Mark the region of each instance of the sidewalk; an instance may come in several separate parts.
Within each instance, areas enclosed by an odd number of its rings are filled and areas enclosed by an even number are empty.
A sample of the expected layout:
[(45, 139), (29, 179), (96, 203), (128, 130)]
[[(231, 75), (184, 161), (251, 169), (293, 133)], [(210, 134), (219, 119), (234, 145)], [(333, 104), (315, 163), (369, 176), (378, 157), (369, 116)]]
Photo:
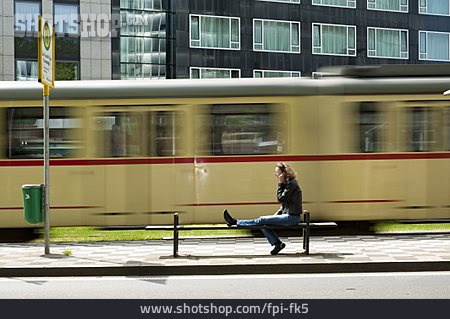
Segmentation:
[[(302, 238), (298, 237), (281, 238), (288, 246), (277, 256), (270, 256), (271, 247), (264, 238), (244, 238), (240, 237), (220, 238), (188, 238), (180, 240), (179, 257), (173, 258), (172, 240), (120, 242), (59, 243), (50, 242), (51, 255), (44, 256), (44, 243), (0, 243), (0, 277), (43, 276), (106, 276), (110, 275), (125, 276), (211, 274), (282, 273), (364, 272), (407, 271), (450, 271), (450, 233), (428, 234), (355, 236), (311, 236), (310, 255), (304, 255), (302, 247)], [(65, 256), (64, 251), (71, 251), (71, 256)]]

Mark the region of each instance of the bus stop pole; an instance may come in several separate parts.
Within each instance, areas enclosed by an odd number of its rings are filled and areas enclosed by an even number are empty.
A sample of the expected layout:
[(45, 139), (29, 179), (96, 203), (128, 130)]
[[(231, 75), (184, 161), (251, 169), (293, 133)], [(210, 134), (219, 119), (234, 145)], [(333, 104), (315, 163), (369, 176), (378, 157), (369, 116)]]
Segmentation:
[(49, 188), (49, 98), (50, 88), (48, 85), (44, 85), (43, 90), (44, 114), (44, 178), (44, 231), (45, 253), (46, 255), (50, 254), (50, 221)]

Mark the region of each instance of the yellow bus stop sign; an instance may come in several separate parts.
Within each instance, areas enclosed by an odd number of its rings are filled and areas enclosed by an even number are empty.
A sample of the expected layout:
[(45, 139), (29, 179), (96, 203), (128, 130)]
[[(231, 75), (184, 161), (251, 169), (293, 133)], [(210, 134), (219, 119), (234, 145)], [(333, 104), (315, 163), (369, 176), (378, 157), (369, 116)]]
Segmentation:
[(52, 20), (43, 17), (39, 17), (39, 36), (38, 47), (39, 51), (38, 58), (38, 78), (39, 82), (52, 88), (54, 87), (54, 80), (55, 46), (55, 42), (53, 26)]

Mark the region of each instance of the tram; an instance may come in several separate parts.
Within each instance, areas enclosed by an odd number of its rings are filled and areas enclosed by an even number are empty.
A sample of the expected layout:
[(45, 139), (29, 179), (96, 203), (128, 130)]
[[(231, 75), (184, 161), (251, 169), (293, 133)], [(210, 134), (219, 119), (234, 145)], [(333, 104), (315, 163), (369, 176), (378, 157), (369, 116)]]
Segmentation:
[[(384, 74), (371, 76), (358, 74), (309, 79), (305, 78), (136, 81), (86, 81), (58, 82), (50, 97), (50, 201), (52, 226), (89, 225), (143, 225), (171, 223), (171, 213), (180, 211), (182, 223), (223, 223), (222, 210), (228, 208), (236, 218), (250, 218), (275, 212), (280, 204), (276, 202), (276, 180), (273, 173), (276, 162), (287, 162), (296, 170), (303, 192), (304, 208), (312, 211), (312, 220), (352, 221), (450, 219), (450, 99), (442, 93), (450, 88), (450, 71), (447, 65), (439, 74), (393, 76)], [(24, 222), (21, 188), (22, 184), (43, 183), (43, 140), (42, 87), (35, 82), (0, 82), (0, 228), (17, 228), (32, 227)]]

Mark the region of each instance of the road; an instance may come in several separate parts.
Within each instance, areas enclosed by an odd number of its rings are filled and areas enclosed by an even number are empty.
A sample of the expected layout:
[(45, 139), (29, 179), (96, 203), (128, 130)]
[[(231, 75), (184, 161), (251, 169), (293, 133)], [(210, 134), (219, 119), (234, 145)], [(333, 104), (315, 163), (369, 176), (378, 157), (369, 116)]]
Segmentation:
[(448, 272), (384, 273), (352, 274), (300, 274), (278, 275), (237, 275), (215, 276), (182, 276), (160, 277), (70, 277), (28, 278), (0, 278), (0, 298), (25, 299), (45, 298), (68, 299), (159, 299), (202, 298), (206, 299), (223, 298), (243, 298), (247, 299), (264, 298), (308, 299), (317, 298), (323, 299), (330, 298), (380, 298), (384, 299), (419, 298), (450, 298), (450, 271)]

